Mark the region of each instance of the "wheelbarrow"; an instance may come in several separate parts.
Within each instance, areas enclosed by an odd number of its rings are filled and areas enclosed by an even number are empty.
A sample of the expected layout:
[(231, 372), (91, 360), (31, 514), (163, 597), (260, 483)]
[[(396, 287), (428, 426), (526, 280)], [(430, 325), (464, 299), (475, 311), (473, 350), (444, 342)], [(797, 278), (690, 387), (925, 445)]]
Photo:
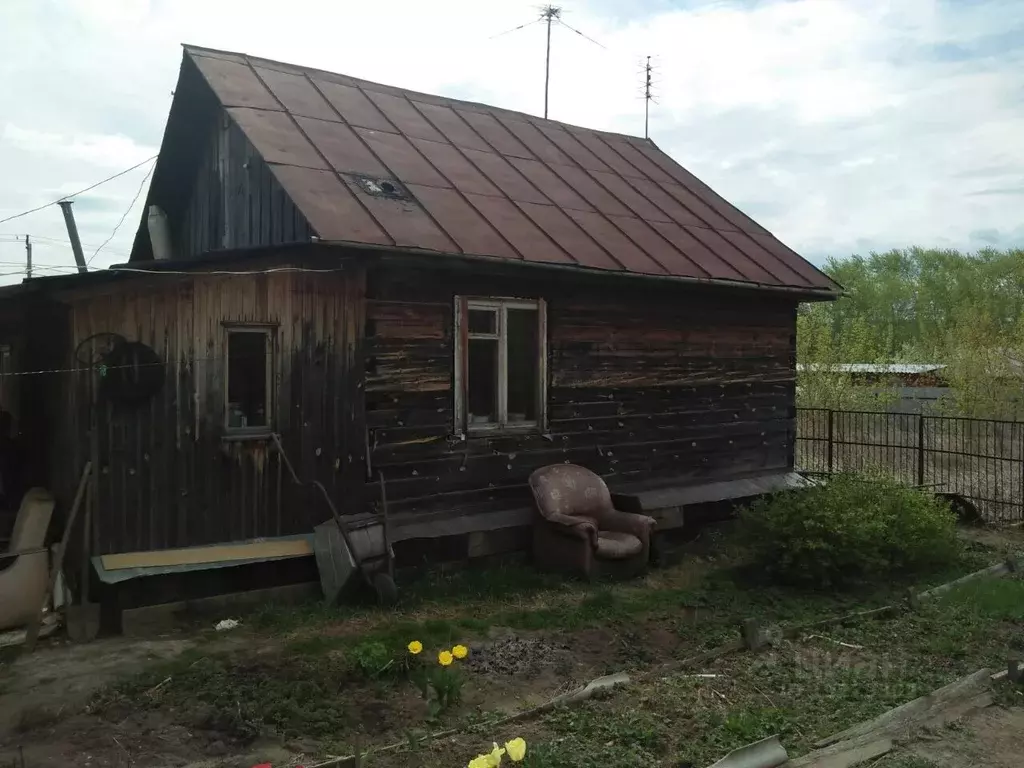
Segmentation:
[[(357, 571), (365, 584), (374, 591), (379, 605), (391, 605), (397, 601), (397, 589), (394, 579), (394, 555), (389, 536), (388, 515), (383, 475), (380, 475), (382, 514), (378, 516), (361, 516), (353, 520), (340, 515), (324, 485), (315, 480), (308, 484), (317, 489), (329, 508), (332, 519), (314, 527), (314, 551), (325, 599), (331, 603), (337, 602), (352, 575)], [(299, 485), (304, 484), (298, 477), (283, 448), (278, 434), (274, 433), (273, 440), (294, 482)]]
[(370, 516), (349, 520), (339, 515), (324, 487), (318, 481), (313, 483), (320, 491), (332, 512), (332, 519), (314, 527), (314, 550), (325, 599), (332, 603), (337, 601), (354, 571), (358, 571), (364, 582), (373, 590), (380, 605), (393, 605), (397, 600), (397, 589), (394, 579), (394, 555), (389, 536), (387, 509), (383, 478), (381, 480), (383, 513), (378, 516)]

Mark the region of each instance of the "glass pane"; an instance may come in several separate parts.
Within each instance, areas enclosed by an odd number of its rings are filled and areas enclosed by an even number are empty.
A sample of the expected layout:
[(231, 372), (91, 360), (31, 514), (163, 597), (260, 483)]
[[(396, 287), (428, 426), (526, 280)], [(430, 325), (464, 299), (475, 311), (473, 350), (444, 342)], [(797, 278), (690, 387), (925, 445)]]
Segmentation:
[(538, 315), (537, 310), (514, 309), (510, 307), (507, 311), (507, 341), (508, 387), (507, 403), (509, 424), (537, 421), (538, 416), (539, 362)]
[(468, 349), (468, 379), (467, 383), (468, 397), (468, 423), (470, 427), (497, 423), (497, 402), (498, 344), (497, 340), (483, 339), (470, 339)]
[(497, 311), (487, 309), (483, 310), (475, 309), (468, 310), (468, 332), (471, 334), (497, 334)]
[(267, 368), (266, 359), (269, 335), (263, 332), (251, 331), (230, 331), (228, 337), (228, 426), (233, 428), (260, 427), (268, 425), (267, 402)]

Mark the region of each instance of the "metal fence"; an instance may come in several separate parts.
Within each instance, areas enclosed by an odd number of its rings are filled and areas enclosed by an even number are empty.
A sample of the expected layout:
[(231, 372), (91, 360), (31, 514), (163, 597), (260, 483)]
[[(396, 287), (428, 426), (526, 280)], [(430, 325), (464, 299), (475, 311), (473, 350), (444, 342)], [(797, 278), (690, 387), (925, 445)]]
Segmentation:
[(961, 494), (975, 503), (987, 521), (1019, 521), (1024, 519), (1024, 422), (1014, 422), (927, 415), (802, 408), (797, 411), (796, 467), (801, 471), (820, 474), (848, 471), (882, 471), (909, 484), (933, 487), (937, 490)]

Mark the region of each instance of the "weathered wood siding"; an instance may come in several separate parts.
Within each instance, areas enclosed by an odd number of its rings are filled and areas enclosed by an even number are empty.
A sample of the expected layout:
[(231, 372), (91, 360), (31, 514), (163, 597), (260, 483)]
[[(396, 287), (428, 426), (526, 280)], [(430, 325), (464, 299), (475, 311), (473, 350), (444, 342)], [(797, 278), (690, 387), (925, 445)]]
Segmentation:
[[(224, 441), (226, 323), (269, 324), (273, 330), (275, 393), (272, 428), (280, 433), (288, 456), (301, 476), (322, 481), (342, 505), (359, 503), (364, 436), (357, 384), (361, 377), (362, 279), (357, 273), (157, 276), (112, 286), (103, 293), (70, 298), (71, 350), (93, 334), (112, 333), (150, 345), (166, 363), (164, 384), (159, 393), (143, 406), (119, 406), (93, 395), (96, 373), (79, 373), (67, 390), (69, 452), (64, 450), (63, 495), (71, 494), (80, 469), (92, 454), (99, 472), (94, 539), (98, 553), (154, 549), (307, 531), (330, 515), (321, 500), (294, 486), (278, 455), (265, 440)], [(95, 425), (95, 445), (89, 438)]]
[[(570, 460), (602, 473), (613, 487), (661, 479), (692, 483), (791, 466), (795, 424), (795, 301), (709, 291), (689, 291), (649, 284), (640, 288), (620, 280), (600, 282), (550, 276), (540, 279), (377, 269), (368, 281), (366, 417), (370, 430), (372, 467), (387, 477), (389, 502), (395, 510), (457, 507), (475, 511), (527, 498), (525, 482), (533, 468)], [(548, 302), (549, 434), (481, 437), (461, 441), (453, 438), (453, 301), (455, 295), (543, 298)]]
[(221, 109), (210, 128), (186, 206), (178, 222), (172, 222), (176, 258), (192, 258), (213, 250), (310, 242), (313, 230), (273, 176), (267, 164), (255, 150), (234, 121)]

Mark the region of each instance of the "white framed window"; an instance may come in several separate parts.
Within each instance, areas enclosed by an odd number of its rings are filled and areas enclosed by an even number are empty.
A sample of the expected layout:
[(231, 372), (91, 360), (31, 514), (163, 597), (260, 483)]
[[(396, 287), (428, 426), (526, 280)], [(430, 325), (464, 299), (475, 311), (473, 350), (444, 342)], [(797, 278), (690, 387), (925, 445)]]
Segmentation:
[(473, 432), (510, 429), (544, 429), (546, 412), (546, 306), (544, 301), (503, 298), (477, 298), (457, 297), (455, 303), (455, 410), (456, 430)]
[(225, 368), (225, 428), (227, 432), (236, 433), (270, 430), (272, 426), (273, 398), (273, 328), (266, 326), (233, 325), (226, 328)]

